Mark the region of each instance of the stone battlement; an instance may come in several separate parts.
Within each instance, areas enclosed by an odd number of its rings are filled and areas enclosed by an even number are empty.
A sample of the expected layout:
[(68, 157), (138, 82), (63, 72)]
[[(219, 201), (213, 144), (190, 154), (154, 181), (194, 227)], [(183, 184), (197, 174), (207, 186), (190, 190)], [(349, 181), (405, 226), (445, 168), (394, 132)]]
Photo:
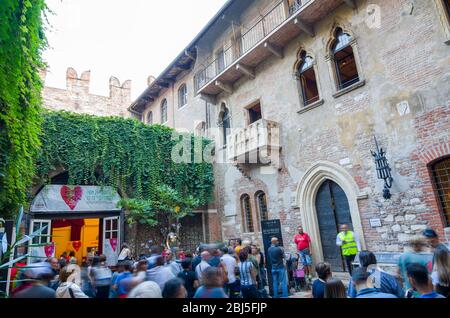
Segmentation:
[[(43, 99), (45, 108), (53, 110), (63, 110), (80, 113), (102, 116), (112, 116), (131, 117), (127, 109), (131, 102), (131, 80), (125, 81), (121, 84), (118, 78), (111, 76), (109, 82), (109, 96), (105, 96), (90, 94), (90, 81), (91, 71), (83, 71), (80, 76), (74, 68), (69, 67), (66, 72), (66, 89), (56, 88), (45, 86), (43, 90)], [(41, 79), (45, 82), (46, 74), (46, 70), (40, 70)]]

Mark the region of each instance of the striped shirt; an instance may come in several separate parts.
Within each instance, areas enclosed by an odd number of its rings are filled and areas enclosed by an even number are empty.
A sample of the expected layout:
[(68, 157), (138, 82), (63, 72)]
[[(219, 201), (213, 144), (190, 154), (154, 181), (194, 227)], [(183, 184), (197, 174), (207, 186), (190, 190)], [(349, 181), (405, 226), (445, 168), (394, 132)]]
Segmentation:
[(239, 263), (238, 268), (239, 266), (240, 277), (240, 281), (242, 286), (247, 286), (256, 285), (256, 283), (253, 278), (251, 274), (251, 271), (254, 267), (252, 263), (252, 262), (247, 260), (247, 261)]

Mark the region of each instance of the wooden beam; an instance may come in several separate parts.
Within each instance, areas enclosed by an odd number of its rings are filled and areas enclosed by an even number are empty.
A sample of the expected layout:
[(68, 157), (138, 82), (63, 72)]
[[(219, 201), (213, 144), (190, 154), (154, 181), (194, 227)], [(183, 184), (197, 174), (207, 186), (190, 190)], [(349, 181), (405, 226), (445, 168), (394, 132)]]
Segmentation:
[(231, 85), (217, 80), (215, 83), (215, 85), (224, 91), (230, 94), (234, 93), (233, 92), (233, 89)]
[(186, 56), (193, 61), (196, 61), (195, 57), (187, 50), (186, 49), (184, 53), (185, 55)]
[(149, 102), (154, 102), (154, 98), (147, 96), (145, 96), (141, 99), (144, 101), (148, 103)]
[(216, 105), (217, 104), (217, 100), (216, 96), (201, 93), (200, 96), (200, 98), (210, 104)]
[(249, 77), (253, 79), (255, 79), (255, 73), (254, 69), (246, 66), (242, 64), (237, 64), (236, 66), (236, 70), (240, 71), (240, 72)]
[(264, 45), (265, 48), (273, 54), (278, 57), (282, 59), (284, 57), (283, 50), (277, 46), (270, 43), (269, 42), (265, 42)]
[(169, 88), (170, 86), (170, 84), (166, 82), (160, 82), (156, 83), (156, 85), (162, 88)]
[(314, 28), (312, 25), (308, 24), (307, 23), (302, 21), (298, 18), (297, 17), (294, 21), (294, 23), (299, 29), (308, 34), (312, 37), (316, 36), (315, 35)]
[(355, 9), (356, 9), (356, 4), (354, 0), (344, 0), (344, 1), (350, 8)]
[(186, 71), (190, 69), (190, 67), (186, 65), (176, 65), (174, 68), (179, 70)]

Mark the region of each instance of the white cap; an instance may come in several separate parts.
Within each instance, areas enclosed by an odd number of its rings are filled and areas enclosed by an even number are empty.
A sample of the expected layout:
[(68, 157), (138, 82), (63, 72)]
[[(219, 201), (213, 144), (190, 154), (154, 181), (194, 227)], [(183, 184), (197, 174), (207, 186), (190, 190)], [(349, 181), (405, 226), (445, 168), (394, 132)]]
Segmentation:
[(161, 290), (159, 286), (156, 282), (150, 281), (145, 282), (140, 284), (131, 291), (128, 297), (129, 298), (162, 298), (162, 294)]

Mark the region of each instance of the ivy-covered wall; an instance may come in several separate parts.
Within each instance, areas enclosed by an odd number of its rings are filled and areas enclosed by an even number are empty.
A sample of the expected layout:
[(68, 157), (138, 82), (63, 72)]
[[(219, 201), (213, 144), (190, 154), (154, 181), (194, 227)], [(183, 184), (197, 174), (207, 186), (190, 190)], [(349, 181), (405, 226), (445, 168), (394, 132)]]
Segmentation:
[[(194, 151), (196, 144), (201, 153), (211, 144), (208, 140), (188, 134), (177, 134), (173, 129), (159, 125), (148, 126), (136, 120), (116, 117), (100, 117), (64, 112), (45, 111), (43, 115), (42, 135), (41, 139), (42, 147), (37, 162), (37, 183), (49, 182), (49, 174), (62, 168), (69, 173), (69, 185), (99, 185), (112, 186), (118, 189), (123, 198), (122, 206), (128, 210), (127, 219), (129, 223), (137, 223), (159, 228), (161, 237), (165, 237), (171, 231), (178, 232), (181, 219), (198, 207), (207, 205), (213, 198), (214, 177), (212, 164), (202, 160), (195, 160)], [(185, 162), (179, 162), (181, 153), (189, 159)], [(180, 140), (185, 140), (188, 147), (180, 148)]]
[[(100, 117), (64, 112), (45, 112), (43, 116), (42, 135), (41, 139), (42, 145), (37, 162), (37, 176), (44, 180), (48, 174), (60, 166), (64, 167), (69, 173), (69, 183), (74, 184), (105, 185), (116, 187), (124, 197), (136, 199), (149, 199), (157, 195), (158, 186), (166, 185), (184, 195), (192, 195), (198, 200), (198, 204), (203, 205), (207, 204), (212, 197), (212, 189), (214, 182), (212, 164), (203, 161), (199, 163), (178, 163), (172, 160), (172, 150), (179, 141), (173, 138), (174, 130), (165, 126), (157, 125), (148, 126), (134, 119), (125, 119), (117, 117)], [(210, 143), (203, 137), (200, 141), (204, 147)], [(194, 143), (195, 138), (189, 135), (185, 135)]]
[(44, 0), (0, 0), (0, 7), (0, 217), (9, 217), (18, 211), (19, 206), (26, 203), (28, 191), (32, 184), (32, 179), (35, 173), (34, 162), (39, 148), (40, 118), (39, 113), (41, 101), (41, 83), (37, 69), (42, 66), (41, 53), (46, 45), (43, 27), (43, 19), (46, 8)]

